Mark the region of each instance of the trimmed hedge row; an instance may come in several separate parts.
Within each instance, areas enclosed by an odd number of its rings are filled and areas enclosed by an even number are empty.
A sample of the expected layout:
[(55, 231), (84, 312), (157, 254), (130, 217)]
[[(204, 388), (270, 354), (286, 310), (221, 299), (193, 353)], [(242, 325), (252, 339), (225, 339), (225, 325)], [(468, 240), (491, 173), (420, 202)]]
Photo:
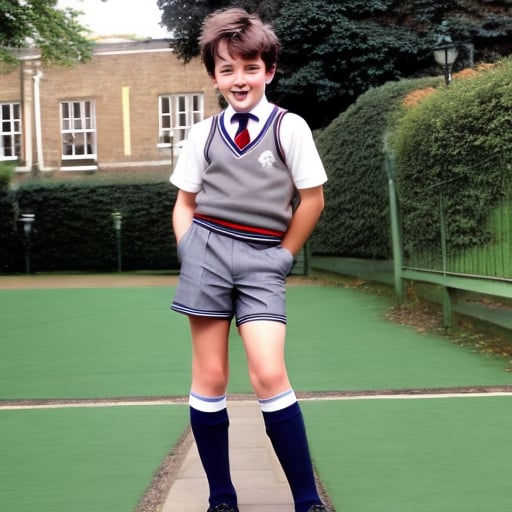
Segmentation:
[(325, 210), (312, 239), (313, 251), (317, 255), (379, 259), (391, 258), (387, 174), (384, 169), (384, 137), (395, 122), (401, 108), (401, 102), (406, 95), (414, 90), (439, 84), (439, 78), (424, 78), (388, 83), (381, 87), (369, 90), (316, 137), (317, 146), (327, 171), (329, 179), (325, 187)]
[[(123, 270), (177, 269), (178, 265), (176, 250), (171, 224), (171, 213), (176, 191), (169, 183), (104, 183), (96, 184), (80, 182), (76, 183), (29, 184), (19, 188), (14, 194), (19, 213), (35, 213), (35, 220), (30, 238), (31, 267), (32, 271), (109, 271), (117, 269), (117, 236), (113, 225), (112, 212), (117, 211), (122, 213), (121, 245)], [(23, 240), (22, 227), (18, 226), (10, 258), (3, 258), (2, 271), (19, 271), (23, 269)]]
[[(388, 180), (384, 169), (385, 151), (391, 147), (395, 156), (407, 251), (432, 250), (439, 245), (439, 187), (442, 183), (449, 228), (448, 236), (450, 248), (459, 249), (485, 244), (491, 235), (484, 228), (490, 212), (511, 191), (512, 131), (512, 88), (512, 59), (506, 59), (496, 67), (465, 79), (456, 78), (448, 89), (441, 77), (392, 82), (368, 91), (324, 130), (316, 134), (317, 145), (330, 179), (325, 188), (326, 208), (312, 238), (312, 253), (318, 255), (380, 259), (392, 258), (389, 222)], [(176, 191), (168, 182), (137, 183), (73, 182), (32, 183), (24, 185), (15, 192), (8, 190), (8, 179), (0, 179), (0, 271), (9, 272), (23, 270), (23, 236), (16, 222), (17, 213), (33, 213), (37, 216), (31, 240), (32, 268), (37, 271), (68, 270), (113, 270), (117, 268), (116, 238), (111, 213), (119, 210), (123, 215), (122, 244), (124, 270), (157, 269), (178, 269), (178, 264), (171, 224), (171, 213)]]
[(16, 244), (16, 218), (15, 205), (12, 192), (9, 189), (9, 184), (13, 171), (13, 165), (4, 163), (0, 163), (0, 272), (7, 272), (12, 268), (15, 260)]
[(469, 76), (455, 79), (449, 88), (445, 87), (425, 96), (418, 104), (406, 109), (398, 125), (393, 138), (401, 203), (406, 253), (438, 250), (440, 243), (439, 231), (442, 199), (447, 249), (457, 251), (485, 245), (491, 241), (494, 235), (487, 230), (492, 210), (498, 207), (503, 199), (512, 195), (512, 59), (507, 59), (497, 65)]
[(439, 77), (391, 82), (367, 92), (317, 136), (317, 144), (330, 179), (325, 187), (326, 208), (313, 237), (313, 253), (317, 255), (385, 259), (392, 258), (389, 221), (388, 178), (384, 168), (385, 152), (389, 151), (395, 156), (406, 255), (420, 251), (440, 252), (440, 193), (442, 189), (446, 221), (448, 250), (466, 249), (488, 243), (494, 235), (486, 230), (491, 212), (506, 197), (512, 194), (511, 164), (512, 160), (512, 58), (480, 71), (466, 70), (455, 76), (451, 86), (447, 88)]

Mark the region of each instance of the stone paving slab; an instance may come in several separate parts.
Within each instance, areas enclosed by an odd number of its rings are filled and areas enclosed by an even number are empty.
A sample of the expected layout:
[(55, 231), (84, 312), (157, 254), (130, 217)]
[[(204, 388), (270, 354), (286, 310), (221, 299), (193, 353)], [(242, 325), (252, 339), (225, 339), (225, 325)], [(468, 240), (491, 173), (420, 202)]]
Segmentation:
[[(276, 457), (265, 431), (260, 408), (256, 401), (227, 402), (230, 418), (230, 451), (232, 476), (238, 495), (240, 512), (294, 512), (293, 501), (286, 478)], [(199, 457), (195, 443), (192, 443), (166, 499), (162, 512), (205, 512), (208, 507), (208, 484)]]

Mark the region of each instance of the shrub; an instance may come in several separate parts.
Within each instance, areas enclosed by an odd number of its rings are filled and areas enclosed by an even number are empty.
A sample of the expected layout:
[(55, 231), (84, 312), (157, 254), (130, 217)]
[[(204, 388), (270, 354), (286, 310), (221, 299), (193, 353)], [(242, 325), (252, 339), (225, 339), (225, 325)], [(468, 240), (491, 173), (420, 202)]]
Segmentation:
[(512, 152), (512, 59), (506, 59), (497, 66), (452, 82), (450, 88), (442, 87), (411, 108), (406, 108), (392, 140), (396, 158), (405, 242), (407, 253), (438, 250), (440, 243), (439, 231), (442, 199), (448, 250), (460, 250), (488, 243), (493, 235), (485, 229), (490, 213), (510, 191)]
[(384, 169), (384, 138), (401, 109), (401, 100), (411, 91), (439, 84), (439, 78), (426, 78), (414, 80), (404, 80), (397, 82), (390, 82), (381, 87), (369, 90), (317, 136), (317, 145), (328, 174), (329, 180), (325, 186), (326, 207), (312, 240), (314, 253), (332, 256), (371, 258), (390, 258), (391, 252), (387, 175)]
[(20, 211), (35, 213), (35, 220), (31, 240), (33, 268), (37, 271), (87, 270), (106, 271), (117, 269), (117, 243), (111, 214), (116, 211), (122, 212), (122, 256), (123, 270), (151, 269), (172, 269), (178, 266), (176, 251), (171, 225), (171, 213), (175, 192), (169, 183), (106, 183), (75, 182), (25, 185), (16, 192)]
[(16, 229), (15, 212), (12, 194), (9, 188), (10, 181), (13, 173), (14, 165), (9, 163), (0, 162), (0, 272), (6, 272), (12, 268), (15, 257), (16, 250)]

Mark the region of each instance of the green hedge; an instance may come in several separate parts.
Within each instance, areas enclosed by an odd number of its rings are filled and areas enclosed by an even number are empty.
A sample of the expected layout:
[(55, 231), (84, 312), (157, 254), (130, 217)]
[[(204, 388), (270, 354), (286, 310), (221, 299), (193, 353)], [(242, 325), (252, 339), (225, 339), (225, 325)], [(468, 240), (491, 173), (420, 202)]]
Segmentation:
[[(62, 183), (54, 182), (50, 184), (36, 184), (24, 185), (15, 192), (20, 213), (35, 213), (35, 220), (31, 237), (31, 267), (33, 271), (109, 271), (117, 269), (117, 239), (113, 224), (112, 213), (117, 210), (123, 214), (121, 236), (123, 270), (177, 269), (178, 265), (175, 245), (171, 224), (171, 213), (175, 197), (175, 189), (168, 183), (96, 183), (84, 182)], [(8, 270), (22, 270), (23, 260), (22, 233), (18, 230), (16, 267)]]
[(397, 127), (392, 143), (396, 158), (406, 254), (428, 251), (437, 252), (440, 246), (440, 205), (442, 200), (446, 232), (447, 251), (456, 251), (484, 245), (492, 241), (494, 234), (488, 229), (491, 212), (498, 207), (503, 199), (511, 194), (512, 152), (512, 59), (507, 59), (494, 67), (468, 78), (455, 79), (450, 86), (438, 89), (412, 108), (406, 110)]
[(369, 90), (316, 137), (317, 145), (328, 174), (329, 180), (325, 186), (326, 206), (320, 222), (313, 236), (312, 245), (314, 254), (319, 255), (381, 259), (391, 257), (387, 176), (383, 166), (384, 160), (384, 138), (401, 110), (401, 100), (412, 90), (440, 84), (439, 77), (390, 82), (381, 87)]
[(15, 205), (13, 195), (9, 188), (10, 181), (13, 173), (14, 165), (12, 164), (0, 162), (0, 272), (7, 272), (14, 266), (16, 247), (16, 218)]
[[(392, 82), (368, 91), (324, 130), (316, 134), (317, 145), (330, 179), (325, 187), (326, 208), (312, 238), (312, 252), (316, 255), (384, 259), (392, 258), (389, 219), (388, 180), (384, 167), (385, 147), (391, 147), (395, 156), (407, 253), (439, 250), (439, 192), (442, 188), (446, 213), (448, 249), (465, 249), (487, 243), (492, 237), (487, 219), (503, 198), (511, 195), (512, 129), (512, 59), (506, 59), (494, 68), (470, 78), (456, 78), (448, 89), (440, 77)], [(137, 183), (35, 182), (21, 186), (13, 196), (4, 177), (0, 184), (0, 271), (23, 271), (23, 236), (15, 220), (19, 212), (36, 214), (31, 250), (34, 271), (71, 270), (113, 270), (117, 268), (116, 238), (112, 222), (112, 211), (121, 211), (123, 215), (122, 245), (124, 270), (155, 269), (178, 269), (178, 264), (171, 226), (171, 213), (176, 191), (168, 182)], [(423, 98), (412, 107), (404, 106), (404, 98), (413, 92)], [(433, 94), (421, 96), (421, 91), (434, 89)]]
[[(456, 76), (448, 89), (439, 77), (391, 82), (367, 92), (315, 138), (329, 177), (325, 188), (326, 208), (312, 239), (313, 255), (381, 259), (391, 258), (388, 187), (387, 173), (384, 169), (385, 151), (391, 148), (395, 157), (406, 254), (429, 251), (438, 255), (440, 248), (440, 193), (442, 189), (448, 251), (465, 249), (489, 243), (496, 236), (488, 229), (490, 214), (504, 198), (511, 195), (512, 129), (512, 59), (505, 59), (495, 67), (479, 73), (466, 72), (467, 77)], [(411, 93), (422, 100), (407, 108), (403, 101)]]

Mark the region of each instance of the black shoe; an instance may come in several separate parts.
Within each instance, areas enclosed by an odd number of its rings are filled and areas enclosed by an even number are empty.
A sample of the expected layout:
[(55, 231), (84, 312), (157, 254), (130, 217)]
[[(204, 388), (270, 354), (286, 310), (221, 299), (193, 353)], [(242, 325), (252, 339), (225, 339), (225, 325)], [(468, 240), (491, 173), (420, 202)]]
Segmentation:
[(308, 509), (308, 512), (330, 512), (330, 511), (325, 505), (321, 504), (318, 504), (314, 505)]
[(207, 512), (239, 512), (238, 509), (224, 503), (221, 504), (214, 507), (210, 507)]

